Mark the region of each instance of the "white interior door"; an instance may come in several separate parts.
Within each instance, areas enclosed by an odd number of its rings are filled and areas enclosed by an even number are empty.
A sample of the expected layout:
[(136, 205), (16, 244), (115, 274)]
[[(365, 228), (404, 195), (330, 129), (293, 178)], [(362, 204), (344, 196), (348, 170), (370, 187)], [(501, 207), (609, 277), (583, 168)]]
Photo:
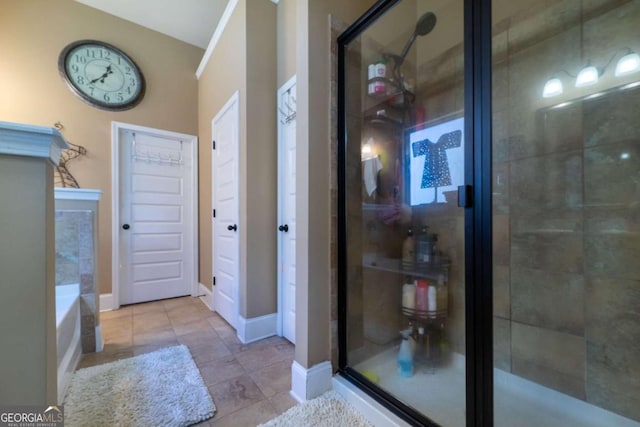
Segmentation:
[(238, 91), (227, 103), (214, 118), (212, 122), (213, 148), (212, 160), (213, 170), (212, 176), (213, 202), (214, 215), (213, 222), (213, 264), (214, 282), (213, 295), (215, 311), (235, 328), (238, 314), (239, 268), (239, 178), (239, 130), (240, 124)]
[(295, 278), (296, 219), (295, 214), (296, 188), (296, 139), (295, 94), (296, 86), (294, 77), (281, 88), (278, 95), (279, 111), (279, 160), (278, 164), (279, 186), (278, 192), (279, 196), (279, 256), (278, 283), (281, 302), (282, 330), (282, 335), (291, 342), (295, 344), (295, 321), (296, 317), (295, 306), (296, 285)]
[(192, 155), (191, 140), (185, 141), (176, 137), (138, 131), (124, 131), (120, 140), (120, 201), (119, 224), (114, 225), (119, 228), (121, 279), (120, 284), (120, 303), (127, 304), (183, 296), (191, 294), (194, 281), (194, 234), (193, 213), (195, 208), (194, 191), (191, 181), (194, 159)]

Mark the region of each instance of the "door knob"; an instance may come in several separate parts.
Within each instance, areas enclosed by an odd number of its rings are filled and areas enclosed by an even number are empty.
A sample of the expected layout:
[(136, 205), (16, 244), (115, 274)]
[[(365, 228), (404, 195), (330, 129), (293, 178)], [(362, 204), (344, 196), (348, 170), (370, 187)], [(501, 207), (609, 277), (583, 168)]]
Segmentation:
[(123, 224), (122, 227), (124, 230), (128, 230), (130, 227), (130, 225), (128, 224)]
[(237, 226), (235, 223), (234, 225), (230, 225), (226, 228), (230, 231), (237, 231)]
[(289, 227), (288, 226), (287, 224), (283, 225), (280, 225), (278, 229), (280, 230), (278, 231), (288, 232)]

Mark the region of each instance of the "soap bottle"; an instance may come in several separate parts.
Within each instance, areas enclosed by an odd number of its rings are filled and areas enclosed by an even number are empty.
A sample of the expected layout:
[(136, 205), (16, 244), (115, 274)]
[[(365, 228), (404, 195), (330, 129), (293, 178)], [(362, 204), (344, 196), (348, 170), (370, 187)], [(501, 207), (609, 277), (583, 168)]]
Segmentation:
[(429, 262), (429, 258), (430, 248), (429, 250), (430, 242), (428, 232), (428, 227), (424, 226), (421, 231), (417, 238), (415, 249), (417, 263), (417, 267), (425, 267), (426, 263)]
[(424, 316), (429, 308), (429, 298), (428, 291), (429, 285), (427, 281), (422, 279), (416, 281), (416, 286), (415, 307), (418, 312), (418, 314)]
[(413, 311), (415, 308), (416, 288), (415, 284), (408, 279), (402, 287), (402, 305), (403, 309), (411, 310), (409, 312)]
[(408, 227), (407, 236), (404, 241), (403, 244), (402, 259), (402, 263), (404, 268), (412, 268), (414, 263), (415, 255), (415, 243), (413, 235), (412, 227)]
[(411, 331), (409, 328), (400, 332), (402, 336), (402, 339), (397, 359), (397, 364), (398, 376), (406, 378), (413, 376), (413, 356), (410, 343), (409, 342), (409, 338)]

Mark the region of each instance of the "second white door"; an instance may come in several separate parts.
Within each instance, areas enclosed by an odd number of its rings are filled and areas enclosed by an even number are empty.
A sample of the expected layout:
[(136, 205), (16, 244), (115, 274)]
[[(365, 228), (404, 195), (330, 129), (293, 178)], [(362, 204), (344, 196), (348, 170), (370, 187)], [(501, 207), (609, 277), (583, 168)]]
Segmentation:
[(213, 148), (212, 160), (213, 172), (213, 198), (213, 264), (214, 282), (213, 295), (215, 311), (235, 328), (237, 323), (239, 291), (239, 225), (239, 108), (239, 95), (237, 91), (227, 103), (214, 118), (212, 122)]
[(295, 76), (279, 90), (278, 98), (280, 122), (279, 127), (279, 163), (278, 167), (279, 185), (279, 218), (280, 222), (278, 226), (279, 234), (279, 256), (278, 281), (280, 290), (282, 325), (282, 335), (291, 342), (295, 344), (295, 327), (296, 313), (295, 309), (296, 289), (295, 275), (296, 271), (295, 255), (296, 249), (296, 218), (295, 214), (296, 194), (296, 126), (295, 109), (296, 87)]

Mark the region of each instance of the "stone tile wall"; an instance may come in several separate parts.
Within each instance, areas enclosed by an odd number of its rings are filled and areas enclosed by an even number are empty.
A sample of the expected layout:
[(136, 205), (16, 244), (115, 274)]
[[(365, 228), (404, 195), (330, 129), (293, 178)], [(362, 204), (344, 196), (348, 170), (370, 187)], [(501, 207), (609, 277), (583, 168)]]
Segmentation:
[[(604, 65), (621, 46), (638, 50), (637, 27), (640, 22), (640, 5), (636, 2), (581, 2), (569, 0), (512, 17), (511, 22), (498, 24), (494, 47), (504, 49), (494, 55), (493, 143), (494, 165), (494, 354), (497, 367), (635, 420), (640, 420), (640, 262), (640, 121), (640, 90), (626, 90), (552, 110), (540, 105), (543, 84), (551, 74), (563, 69), (576, 73), (587, 59)], [(612, 74), (615, 60), (606, 72)]]
[(97, 295), (96, 285), (94, 227), (94, 212), (81, 210), (57, 210), (55, 226), (56, 254), (56, 285), (73, 284), (80, 284), (81, 340), (83, 353), (96, 352), (96, 341), (95, 330), (98, 313), (96, 305)]

